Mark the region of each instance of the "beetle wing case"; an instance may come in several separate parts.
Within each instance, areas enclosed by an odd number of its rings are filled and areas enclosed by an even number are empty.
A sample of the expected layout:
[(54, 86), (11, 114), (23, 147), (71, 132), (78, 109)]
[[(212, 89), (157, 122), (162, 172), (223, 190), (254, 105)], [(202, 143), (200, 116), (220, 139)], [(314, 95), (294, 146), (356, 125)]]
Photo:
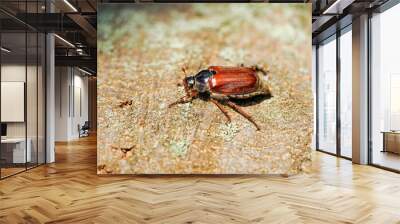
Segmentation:
[(227, 95), (236, 95), (247, 94), (253, 92), (257, 90), (258, 76), (256, 75), (256, 71), (251, 68), (243, 67), (236, 67), (214, 66), (210, 66), (208, 69), (216, 73), (208, 80), (211, 92)]

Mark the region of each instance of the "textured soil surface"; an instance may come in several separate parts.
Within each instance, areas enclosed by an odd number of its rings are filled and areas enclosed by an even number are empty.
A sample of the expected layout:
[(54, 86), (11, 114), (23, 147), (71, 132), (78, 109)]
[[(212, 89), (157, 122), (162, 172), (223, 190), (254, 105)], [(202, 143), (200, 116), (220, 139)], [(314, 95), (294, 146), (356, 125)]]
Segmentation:
[[(295, 174), (310, 169), (310, 148), (312, 131), (313, 107), (311, 88), (311, 4), (142, 4), (116, 6), (106, 5), (100, 6), (98, 26), (98, 50), (98, 174), (105, 174), (251, 174)], [(247, 102), (243, 109), (251, 115), (262, 128), (258, 132), (251, 123), (230, 108), (226, 107), (233, 122), (227, 125), (225, 117), (213, 103), (197, 99), (190, 103), (168, 108), (168, 104), (184, 95), (183, 87), (178, 85), (184, 76), (180, 68), (185, 67), (190, 75), (211, 65), (237, 66), (241, 64), (246, 66), (257, 65), (269, 71), (268, 80), (273, 97), (255, 102)]]

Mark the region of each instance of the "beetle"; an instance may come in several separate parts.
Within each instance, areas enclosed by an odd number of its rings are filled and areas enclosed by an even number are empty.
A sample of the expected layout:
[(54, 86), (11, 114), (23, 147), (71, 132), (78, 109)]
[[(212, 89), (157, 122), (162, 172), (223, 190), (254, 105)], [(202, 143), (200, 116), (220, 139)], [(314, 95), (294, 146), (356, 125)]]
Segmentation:
[(267, 82), (267, 72), (263, 69), (257, 66), (247, 67), (242, 66), (238, 67), (220, 66), (210, 66), (206, 69), (202, 70), (195, 75), (191, 76), (186, 76), (186, 71), (183, 67), (182, 70), (185, 75), (183, 82), (186, 95), (169, 105), (170, 108), (175, 105), (191, 102), (193, 99), (200, 98), (210, 101), (215, 104), (228, 120), (230, 122), (231, 118), (227, 111), (223, 106), (223, 103), (227, 105), (251, 122), (260, 131), (260, 127), (249, 114), (248, 114), (239, 106), (235, 104), (232, 100), (239, 99), (248, 99), (259, 95), (271, 96), (270, 88)]

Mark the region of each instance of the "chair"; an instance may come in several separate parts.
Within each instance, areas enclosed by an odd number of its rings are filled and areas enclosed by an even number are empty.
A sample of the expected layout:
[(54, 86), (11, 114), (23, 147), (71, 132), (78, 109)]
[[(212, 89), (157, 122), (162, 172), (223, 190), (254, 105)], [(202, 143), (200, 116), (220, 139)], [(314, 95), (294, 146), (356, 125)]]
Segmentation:
[(84, 125), (81, 128), (79, 124), (78, 126), (79, 134), (79, 138), (83, 137), (87, 137), (89, 134), (90, 124), (89, 126), (89, 121), (85, 121)]

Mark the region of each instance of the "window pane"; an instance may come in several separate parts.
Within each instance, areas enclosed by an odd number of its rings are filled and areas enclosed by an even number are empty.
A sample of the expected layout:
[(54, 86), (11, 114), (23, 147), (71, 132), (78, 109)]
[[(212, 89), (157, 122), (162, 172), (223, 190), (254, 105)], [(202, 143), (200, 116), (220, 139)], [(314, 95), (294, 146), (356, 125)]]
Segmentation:
[(318, 113), (318, 145), (319, 149), (327, 152), (336, 153), (336, 41), (334, 37), (333, 40), (319, 46), (318, 51)]
[(316, 57), (316, 47), (314, 44), (312, 47), (312, 90), (314, 102), (313, 109), (314, 109), (313, 113), (314, 117), (312, 118), (314, 119), (313, 128), (314, 130), (312, 138), (312, 149), (316, 150), (316, 131), (315, 133), (316, 127), (316, 120), (317, 122), (316, 115), (316, 100), (317, 102), (316, 95), (316, 62), (317, 64)]
[(43, 33), (39, 33), (38, 38), (39, 38), (38, 47), (38, 57), (39, 61), (38, 66), (38, 119), (38, 164), (42, 164), (45, 163), (45, 86), (45, 59), (46, 55), (45, 50), (45, 36)]
[(1, 172), (2, 178), (25, 170), (26, 161), (30, 161), (30, 152), (29, 144), (26, 144), (26, 132), (25, 107), (26, 75), (26, 32), (9, 32), (1, 34), (1, 44), (7, 51), (1, 50), (2, 57), (1, 58), (1, 120), (2, 127), (1, 152)]
[(352, 158), (352, 34), (351, 30), (341, 35), (340, 40), (340, 70), (341, 68), (340, 77), (340, 110), (341, 132), (341, 155), (347, 157)]
[(380, 14), (373, 15), (372, 21), (372, 78), (371, 82), (372, 86), (372, 110), (371, 114), (372, 118), (372, 163), (398, 170), (400, 170), (400, 113), (399, 109), (400, 89), (400, 65), (398, 57), (400, 50), (400, 33), (397, 28), (400, 20), (400, 5), (397, 5), (392, 8)]
[(26, 100), (27, 108), (26, 106), (27, 114), (27, 141), (29, 145), (31, 153), (29, 154), (30, 158), (27, 163), (28, 169), (37, 165), (37, 156), (38, 158), (37, 149), (37, 108), (37, 77), (38, 69), (37, 64), (38, 60), (37, 53), (38, 38), (37, 33), (32, 31), (28, 31), (27, 36), (27, 45), (28, 51), (27, 60), (27, 78), (26, 83), (27, 89)]

